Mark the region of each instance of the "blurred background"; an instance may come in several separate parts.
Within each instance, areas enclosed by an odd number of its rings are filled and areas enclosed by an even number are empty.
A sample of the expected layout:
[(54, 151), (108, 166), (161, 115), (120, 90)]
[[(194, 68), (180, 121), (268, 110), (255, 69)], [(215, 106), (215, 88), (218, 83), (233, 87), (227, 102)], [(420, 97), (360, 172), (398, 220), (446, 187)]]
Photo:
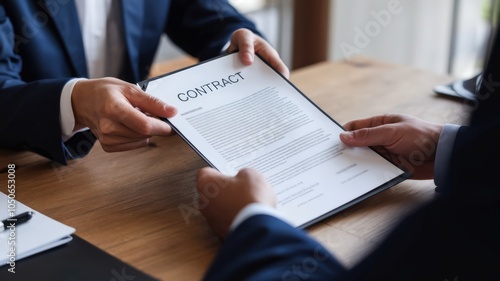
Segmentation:
[[(293, 70), (318, 62), (329, 60), (343, 60), (359, 55), (390, 62), (412, 66), (439, 74), (448, 74), (458, 78), (472, 77), (482, 69), (484, 57), (489, 45), (489, 38), (497, 19), (493, 16), (499, 7), (498, 0), (361, 0), (229, 0), (235, 7), (254, 21), (268, 40), (280, 53), (286, 64)], [(187, 57), (164, 37), (157, 54), (157, 61), (182, 61)]]

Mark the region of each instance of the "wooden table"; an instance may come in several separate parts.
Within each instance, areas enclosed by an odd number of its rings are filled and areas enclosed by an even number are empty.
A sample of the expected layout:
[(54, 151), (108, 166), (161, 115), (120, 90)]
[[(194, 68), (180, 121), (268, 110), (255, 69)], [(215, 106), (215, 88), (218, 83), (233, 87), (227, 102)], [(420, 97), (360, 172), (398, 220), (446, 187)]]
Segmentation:
[[(149, 147), (121, 153), (104, 153), (98, 143), (87, 157), (73, 161), (67, 166), (60, 166), (30, 152), (0, 151), (0, 191), (6, 193), (6, 168), (8, 163), (16, 163), (17, 199), (31, 207), (53, 218), (76, 228), (76, 234), (126, 262), (149, 274), (162, 280), (199, 280), (210, 263), (221, 243), (211, 231), (201, 215), (193, 212), (193, 203), (196, 199), (195, 178), (197, 170), (207, 164), (177, 136), (166, 138), (153, 138), (152, 143)], [(461, 123), (464, 119), (464, 102), (440, 97), (432, 92), (433, 85), (452, 81), (451, 77), (436, 75), (404, 66), (400, 66), (358, 58), (350, 61), (321, 63), (295, 71), (291, 74), (291, 81), (329, 114), (342, 124), (352, 119), (385, 113), (408, 113), (429, 121)], [(310, 234), (318, 239), (347, 266), (351, 266), (377, 245), (395, 222), (406, 212), (434, 195), (434, 185), (432, 181), (420, 181), (408, 180), (326, 220), (307, 229)]]

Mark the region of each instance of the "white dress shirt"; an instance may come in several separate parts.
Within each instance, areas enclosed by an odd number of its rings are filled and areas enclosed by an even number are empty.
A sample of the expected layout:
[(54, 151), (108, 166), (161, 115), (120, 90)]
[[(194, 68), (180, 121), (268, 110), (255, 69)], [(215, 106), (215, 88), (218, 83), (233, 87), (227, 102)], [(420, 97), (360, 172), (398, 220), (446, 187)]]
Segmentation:
[[(83, 42), (89, 79), (90, 78), (111, 77), (119, 77), (124, 57), (124, 40), (119, 2), (118, 0), (75, 0)], [(83, 78), (77, 78), (69, 81), (63, 88), (60, 100), (60, 118), (63, 140), (66, 140), (74, 134), (75, 121), (71, 101), (71, 96), (74, 85)]]

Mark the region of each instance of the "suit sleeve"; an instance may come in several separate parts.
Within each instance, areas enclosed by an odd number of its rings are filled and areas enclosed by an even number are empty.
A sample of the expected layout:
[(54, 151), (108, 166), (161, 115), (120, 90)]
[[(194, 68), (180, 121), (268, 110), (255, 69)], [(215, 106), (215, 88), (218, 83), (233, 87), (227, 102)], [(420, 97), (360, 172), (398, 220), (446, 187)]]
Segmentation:
[(206, 275), (204, 280), (328, 280), (334, 280), (335, 276), (339, 276), (346, 271), (327, 250), (316, 241), (307, 236), (307, 234), (272, 216), (266, 215), (256, 215), (246, 220), (233, 231), (227, 238)]
[(12, 149), (22, 149), (32, 151), (62, 164), (66, 164), (68, 158), (74, 158), (87, 155), (95, 140), (92, 134), (88, 132), (76, 135), (65, 144), (62, 140), (59, 116), (60, 112), (60, 97), (62, 89), (69, 79), (46, 79), (28, 83), (22, 80), (20, 75), (23, 65), (23, 61), (15, 52), (15, 37), (12, 25), (5, 13), (4, 9), (0, 4), (0, 147)]
[(242, 15), (225, 0), (173, 0), (165, 30), (165, 32), (174, 43), (191, 55), (201, 60), (205, 60), (213, 57), (219, 55), (224, 45), (229, 41), (231, 36), (234, 31), (240, 28), (246, 28), (261, 36), (254, 23), (249, 20)]

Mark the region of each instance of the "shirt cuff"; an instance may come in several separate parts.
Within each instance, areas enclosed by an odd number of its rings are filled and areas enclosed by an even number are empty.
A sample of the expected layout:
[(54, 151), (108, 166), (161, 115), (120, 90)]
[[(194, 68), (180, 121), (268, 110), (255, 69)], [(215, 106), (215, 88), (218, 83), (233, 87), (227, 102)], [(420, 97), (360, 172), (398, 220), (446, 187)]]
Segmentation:
[(434, 164), (434, 182), (436, 186), (440, 187), (443, 183), (446, 176), (447, 170), (449, 166), (449, 162), (451, 158), (451, 155), (455, 141), (456, 136), (461, 125), (445, 124), (441, 132), (438, 142), (435, 161)]
[(61, 130), (63, 141), (65, 141), (72, 137), (74, 133), (75, 121), (71, 100), (72, 91), (76, 83), (81, 80), (83, 80), (86, 78), (76, 78), (68, 81), (63, 88), (60, 99), (60, 120)]
[(276, 209), (267, 205), (260, 203), (250, 203), (243, 208), (237, 215), (230, 226), (229, 231), (231, 232), (237, 228), (243, 222), (251, 217), (258, 215), (267, 215), (275, 217), (282, 220), (286, 222), (286, 220), (279, 215)]
[(231, 42), (229, 40), (223, 47), (221, 51), (221, 55), (222, 54), (226, 53), (229, 47)]

